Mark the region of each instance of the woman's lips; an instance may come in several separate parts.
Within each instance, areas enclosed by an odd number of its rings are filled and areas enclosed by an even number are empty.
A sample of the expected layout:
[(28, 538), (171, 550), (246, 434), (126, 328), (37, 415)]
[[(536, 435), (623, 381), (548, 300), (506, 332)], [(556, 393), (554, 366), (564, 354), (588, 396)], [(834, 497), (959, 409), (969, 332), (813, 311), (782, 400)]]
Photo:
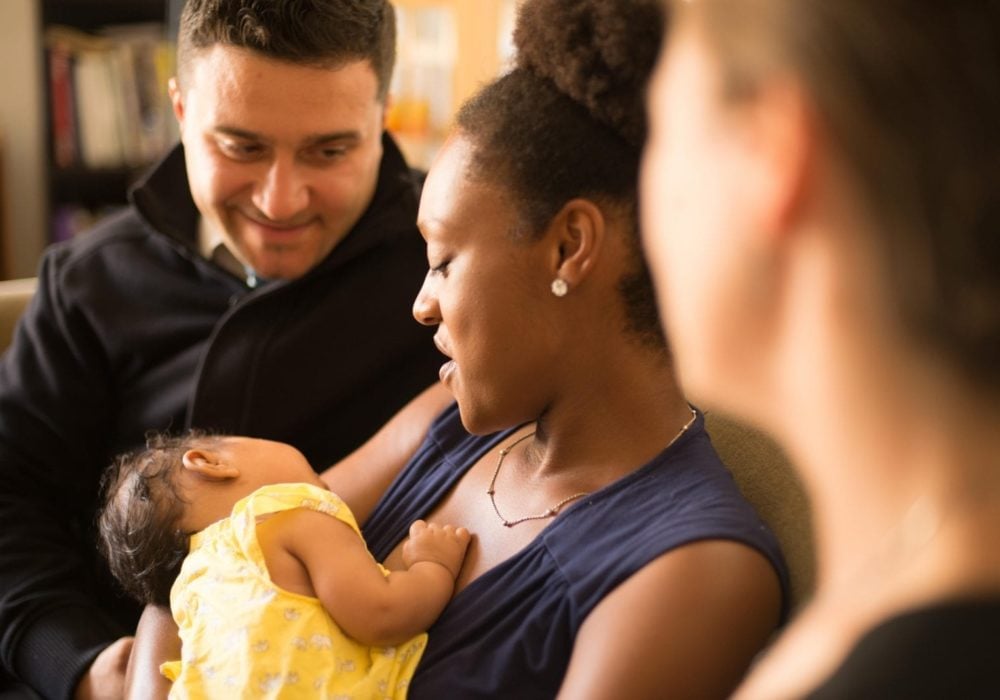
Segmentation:
[(439, 371), (439, 378), (442, 383), (447, 383), (447, 381), (456, 368), (456, 363), (452, 360), (450, 360), (442, 365)]
[(433, 341), (438, 350), (444, 355), (449, 358), (453, 357), (448, 348), (440, 338), (437, 334), (433, 337)]
[(442, 383), (447, 383), (447, 379), (452, 375), (456, 368), (456, 363), (451, 357), (449, 348), (439, 335), (435, 334), (433, 341), (438, 350), (445, 356), (450, 359), (442, 365), (439, 371), (439, 377)]

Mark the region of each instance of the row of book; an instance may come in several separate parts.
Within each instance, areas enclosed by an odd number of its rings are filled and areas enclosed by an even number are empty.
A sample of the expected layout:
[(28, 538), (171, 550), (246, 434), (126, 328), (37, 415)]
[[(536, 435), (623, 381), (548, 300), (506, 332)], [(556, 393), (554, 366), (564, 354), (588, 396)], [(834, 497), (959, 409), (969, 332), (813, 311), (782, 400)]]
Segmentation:
[(57, 168), (83, 167), (92, 169), (138, 167), (150, 162), (166, 151), (177, 138), (176, 122), (172, 117), (166, 82), (174, 72), (175, 48), (165, 37), (163, 25), (157, 24), (117, 25), (94, 35), (69, 27), (54, 25), (46, 29), (45, 40), (49, 88), (49, 103), (53, 160)]

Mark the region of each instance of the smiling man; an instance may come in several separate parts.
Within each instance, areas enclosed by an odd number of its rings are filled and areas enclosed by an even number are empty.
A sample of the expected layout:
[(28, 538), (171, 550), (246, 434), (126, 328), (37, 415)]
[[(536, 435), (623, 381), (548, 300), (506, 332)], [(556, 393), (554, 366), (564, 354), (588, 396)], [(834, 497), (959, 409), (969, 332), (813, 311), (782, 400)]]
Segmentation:
[[(354, 226), (372, 199), (382, 158), (383, 104), (377, 77), (368, 62), (354, 61), (332, 69), (275, 61), (243, 48), (219, 44), (197, 51), (198, 59), (189, 59), (181, 76), (170, 81), (170, 91), (186, 155), (187, 174), (192, 195), (207, 227), (216, 230), (241, 261), (263, 278), (293, 278), (301, 276), (329, 254)], [(292, 119), (288, 111), (293, 104), (296, 108)]]
[(182, 142), (133, 189), (130, 208), (80, 237), (47, 251), (39, 271), (39, 290), (0, 366), (0, 663), (8, 685), (13, 677), (46, 697), (113, 697), (119, 692), (139, 609), (115, 590), (93, 544), (99, 475), (116, 453), (141, 445), (147, 431), (195, 427), (290, 442), (318, 467), (326, 467), (359, 445), (406, 402), (434, 381), (441, 360), (427, 331), (414, 322), (409, 311), (426, 269), (423, 242), (416, 229), (417, 185), (394, 143), (383, 131), (384, 102), (395, 57), (393, 9), (385, 0), (189, 0), (183, 11), (178, 44), (178, 73), (169, 86)]

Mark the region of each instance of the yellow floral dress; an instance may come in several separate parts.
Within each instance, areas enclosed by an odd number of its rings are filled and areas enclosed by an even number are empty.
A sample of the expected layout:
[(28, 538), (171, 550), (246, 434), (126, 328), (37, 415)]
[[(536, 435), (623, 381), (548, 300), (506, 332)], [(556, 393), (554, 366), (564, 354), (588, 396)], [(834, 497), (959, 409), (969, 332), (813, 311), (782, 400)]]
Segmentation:
[(173, 682), (170, 698), (277, 698), (342, 699), (403, 698), (426, 644), (426, 633), (397, 646), (378, 648), (361, 645), (345, 635), (316, 598), (285, 591), (271, 581), (256, 534), (256, 523), (260, 517), (295, 508), (307, 508), (325, 513), (348, 524), (361, 536), (352, 513), (338, 496), (311, 484), (268, 485), (238, 502), (229, 517), (192, 536), (190, 552), (171, 591), (171, 607), (182, 641), (182, 660), (163, 664), (160, 671)]

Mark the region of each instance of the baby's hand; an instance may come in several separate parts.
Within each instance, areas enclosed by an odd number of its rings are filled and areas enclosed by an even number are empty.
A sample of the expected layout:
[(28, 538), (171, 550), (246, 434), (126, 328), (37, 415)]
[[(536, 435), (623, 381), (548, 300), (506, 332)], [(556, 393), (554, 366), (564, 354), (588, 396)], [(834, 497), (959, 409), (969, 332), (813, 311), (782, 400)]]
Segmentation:
[(402, 550), (403, 561), (408, 568), (418, 562), (427, 561), (439, 563), (449, 570), (454, 578), (458, 576), (470, 539), (470, 534), (465, 528), (448, 525), (429, 524), (422, 520), (417, 520), (410, 527), (409, 537)]

